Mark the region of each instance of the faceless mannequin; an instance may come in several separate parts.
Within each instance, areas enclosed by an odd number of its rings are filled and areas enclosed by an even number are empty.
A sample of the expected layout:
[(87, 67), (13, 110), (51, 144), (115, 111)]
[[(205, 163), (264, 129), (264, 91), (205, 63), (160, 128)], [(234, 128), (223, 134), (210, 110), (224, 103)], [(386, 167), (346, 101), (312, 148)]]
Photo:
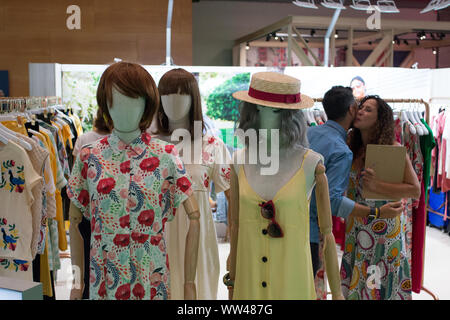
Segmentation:
[[(285, 185), (289, 180), (300, 168), (302, 164), (302, 160), (306, 150), (304, 148), (300, 149), (287, 148), (283, 147), (284, 142), (280, 136), (280, 148), (275, 148), (275, 154), (271, 155), (273, 159), (279, 159), (279, 171), (274, 175), (270, 176), (270, 183), (267, 183), (268, 175), (261, 175), (261, 168), (266, 166), (259, 164), (244, 164), (244, 170), (251, 186), (263, 199), (272, 199), (281, 187)], [(267, 129), (267, 143), (267, 148), (269, 154), (272, 149), (271, 146), (272, 129), (281, 129), (281, 118), (280, 109), (267, 107), (258, 105), (257, 109), (259, 112), (259, 129)], [(239, 171), (239, 165), (235, 165), (236, 173), (237, 175)], [(257, 147), (264, 147), (261, 143)]]
[(140, 122), (145, 109), (145, 100), (143, 97), (133, 98), (121, 94), (114, 86), (112, 89), (112, 103), (109, 107), (109, 112), (114, 124), (113, 132), (124, 142), (128, 144), (140, 136), (141, 132), (139, 125)]
[[(124, 142), (128, 144), (140, 136), (142, 132), (139, 127), (140, 122), (145, 108), (145, 100), (142, 98), (131, 98), (124, 95), (113, 87), (113, 99), (109, 112), (113, 122), (114, 127), (113, 132)], [(199, 224), (199, 214), (197, 202), (192, 195), (182, 203), (189, 218), (189, 231), (186, 239), (185, 262), (185, 280), (184, 295), (185, 299), (196, 300), (196, 290), (194, 281), (195, 277), (197, 264)], [(81, 289), (74, 287), (71, 292), (71, 299), (80, 299), (83, 291), (84, 261), (84, 253), (83, 240), (79, 231), (78, 226), (82, 218), (82, 214), (80, 210), (71, 203), (70, 210), (70, 225), (71, 253), (72, 265), (80, 267), (81, 273)]]
[(179, 128), (189, 128), (189, 112), (191, 108), (192, 101), (190, 95), (184, 94), (171, 94), (169, 95), (162, 95), (161, 100), (164, 111), (167, 116), (169, 120), (169, 131), (173, 132), (172, 131)]
[[(324, 239), (324, 255), (326, 268), (333, 299), (343, 299), (340, 283), (340, 276), (335, 241), (332, 231), (332, 225), (330, 204), (327, 180), (325, 174), (325, 167), (319, 162), (315, 171), (316, 193), (320, 231)], [(280, 141), (279, 163), (279, 169), (276, 175), (270, 176), (260, 174), (261, 165), (244, 165), (244, 171), (248, 182), (255, 192), (263, 199), (273, 199), (277, 193), (294, 175), (302, 167), (302, 160), (304, 155), (307, 150), (305, 148), (297, 149), (283, 147), (283, 141)], [(235, 279), (236, 271), (237, 243), (238, 239), (239, 219), (239, 182), (238, 177), (240, 165), (232, 165), (233, 168), (231, 178), (231, 192), (230, 215), (229, 221), (231, 229), (231, 247), (230, 254), (227, 263), (231, 281)], [(281, 117), (277, 108), (272, 108), (258, 105), (257, 108), (259, 112), (259, 127), (266, 129), (281, 129)], [(233, 289), (229, 286), (230, 300), (233, 296)], [(245, 152), (249, 153), (246, 147)], [(269, 178), (270, 183), (267, 183)]]
[[(219, 277), (220, 265), (216, 236), (212, 217), (204, 215), (209, 212), (202, 212), (201, 222), (200, 241), (199, 247), (203, 251), (199, 256), (196, 281), (197, 281), (198, 299), (217, 299), (217, 285)], [(191, 96), (187, 94), (175, 93), (177, 94), (161, 95), (161, 101), (162, 107), (168, 120), (169, 133), (173, 132), (177, 129), (182, 129), (189, 130), (192, 126), (190, 118), (190, 112), (193, 107)], [(168, 245), (169, 259), (172, 275), (174, 276), (171, 280), (171, 293), (173, 299), (179, 299), (179, 286), (175, 280), (183, 281), (179, 278), (175, 279), (175, 273), (179, 268), (180, 260), (175, 256), (182, 253), (182, 242), (179, 235), (184, 233), (184, 218), (177, 213), (175, 220), (166, 230), (166, 240)], [(191, 162), (185, 162), (185, 166), (187, 171), (191, 176), (194, 183), (203, 177), (205, 173), (213, 180), (212, 170), (201, 164), (194, 163), (195, 149), (196, 145), (202, 146), (203, 135), (197, 135), (191, 145)], [(182, 150), (190, 145), (173, 141), (171, 134), (167, 135), (161, 134), (155, 137), (170, 143), (177, 144), (177, 149), (180, 155), (187, 154), (187, 150)], [(200, 195), (201, 191), (199, 191), (197, 200), (200, 208), (205, 208), (204, 200), (209, 207), (209, 203)], [(229, 202), (230, 191), (226, 190), (224, 192)]]

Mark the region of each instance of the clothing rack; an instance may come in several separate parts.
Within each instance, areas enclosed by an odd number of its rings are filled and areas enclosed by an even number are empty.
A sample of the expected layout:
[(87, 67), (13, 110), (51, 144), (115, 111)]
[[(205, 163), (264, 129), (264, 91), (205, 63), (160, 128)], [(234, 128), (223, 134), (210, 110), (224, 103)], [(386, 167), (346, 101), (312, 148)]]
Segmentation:
[[(423, 104), (425, 107), (425, 119), (428, 125), (430, 122), (430, 104), (424, 100), (422, 99), (382, 99), (388, 103), (416, 103)], [(322, 102), (323, 100), (323, 98), (313, 98), (314, 102)]]
[[(425, 108), (425, 120), (427, 124), (430, 124), (430, 103), (422, 99), (383, 99), (385, 102), (390, 103), (414, 103), (423, 104)], [(421, 286), (421, 289), (427, 293), (435, 300), (439, 300), (439, 299), (436, 294), (429, 290), (423, 286)], [(315, 103), (319, 103), (323, 101), (323, 98), (313, 98), (313, 99)], [(326, 294), (331, 295), (331, 291)]]

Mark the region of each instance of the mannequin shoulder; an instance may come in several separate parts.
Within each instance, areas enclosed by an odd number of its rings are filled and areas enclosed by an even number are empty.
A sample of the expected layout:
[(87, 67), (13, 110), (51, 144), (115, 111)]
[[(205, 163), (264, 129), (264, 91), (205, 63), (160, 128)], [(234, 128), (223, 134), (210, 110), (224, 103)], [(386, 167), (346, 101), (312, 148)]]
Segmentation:
[(323, 164), (324, 161), (324, 159), (323, 155), (311, 149), (306, 149), (307, 151), (307, 157), (308, 157), (314, 160), (319, 162), (320, 160)]

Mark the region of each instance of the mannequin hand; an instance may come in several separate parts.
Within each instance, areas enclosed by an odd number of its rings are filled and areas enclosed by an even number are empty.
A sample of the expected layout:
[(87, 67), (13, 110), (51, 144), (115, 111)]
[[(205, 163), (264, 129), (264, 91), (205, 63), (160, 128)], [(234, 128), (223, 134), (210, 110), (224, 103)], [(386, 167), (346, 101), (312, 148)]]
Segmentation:
[(380, 218), (386, 219), (393, 218), (394, 218), (400, 215), (403, 211), (404, 207), (400, 201), (398, 202), (387, 203), (380, 208)]
[(367, 190), (372, 192), (376, 192), (377, 190), (378, 185), (378, 181), (375, 176), (375, 171), (369, 167), (362, 172), (362, 180), (363, 188)]
[(82, 287), (80, 289), (72, 288), (70, 294), (70, 300), (81, 300), (82, 298), (83, 291), (84, 289), (84, 285), (82, 285)]
[(184, 286), (184, 299), (187, 300), (197, 300), (196, 293), (196, 287), (195, 283), (191, 282), (189, 283), (185, 283)]

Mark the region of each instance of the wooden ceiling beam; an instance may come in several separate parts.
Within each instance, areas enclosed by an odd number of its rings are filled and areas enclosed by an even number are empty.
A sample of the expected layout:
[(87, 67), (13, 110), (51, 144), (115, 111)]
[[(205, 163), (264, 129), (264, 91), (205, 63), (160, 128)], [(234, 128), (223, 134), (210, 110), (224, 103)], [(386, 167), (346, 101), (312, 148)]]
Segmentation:
[(241, 43), (244, 43), (259, 39), (271, 33), (284, 28), (288, 26), (291, 22), (293, 16), (289, 16), (285, 18), (274, 23), (270, 25), (260, 29), (252, 33), (235, 40), (235, 44), (237, 45)]
[(391, 33), (386, 33), (384, 37), (381, 41), (371, 53), (369, 56), (362, 65), (366, 67), (373, 66), (376, 61), (380, 56), (387, 48), (392, 42), (392, 38), (393, 38)]

